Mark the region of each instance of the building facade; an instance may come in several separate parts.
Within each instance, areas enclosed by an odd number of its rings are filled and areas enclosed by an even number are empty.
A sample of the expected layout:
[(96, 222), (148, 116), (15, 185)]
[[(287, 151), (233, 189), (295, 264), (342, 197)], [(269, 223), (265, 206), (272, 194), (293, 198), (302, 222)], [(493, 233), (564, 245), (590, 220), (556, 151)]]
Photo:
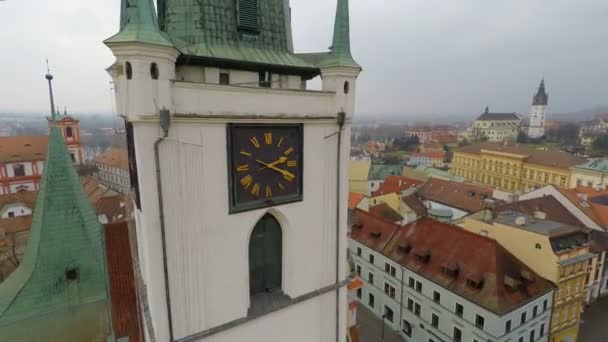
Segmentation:
[[(347, 296), (346, 232), (350, 131), (354, 110), (356, 79), (361, 70), (350, 54), (348, 0), (338, 0), (332, 49), (328, 52), (301, 54), (293, 53), (289, 1), (216, 0), (208, 2), (173, 0), (159, 2), (157, 17), (151, 0), (139, 0), (124, 10), (121, 31), (105, 41), (116, 57), (116, 63), (108, 69), (116, 86), (117, 109), (126, 119), (131, 181), (135, 196), (138, 248), (144, 288), (143, 311), (146, 340), (167, 341), (298, 341), (346, 341)], [(306, 90), (306, 81), (322, 75), (322, 91)]]
[(543, 78), (540, 84), (537, 92), (534, 94), (532, 106), (530, 114), (530, 120), (528, 130), (528, 137), (534, 139), (539, 139), (545, 135), (546, 109), (547, 109), (548, 101), (549, 96), (545, 89), (545, 83)]
[(604, 159), (594, 159), (580, 165), (573, 166), (571, 169), (570, 188), (587, 187), (604, 190), (608, 187), (608, 160)]
[(474, 141), (486, 140), (492, 142), (507, 142), (516, 140), (518, 134), (523, 124), (522, 117), (516, 113), (494, 113), (490, 112), (488, 107), (486, 107), (485, 111), (477, 118), (467, 135), (467, 140)]
[(534, 271), (558, 286), (554, 296), (554, 308), (552, 313), (550, 341), (577, 341), (579, 330), (580, 319), (586, 295), (585, 279), (589, 273), (588, 264), (595, 256), (590, 250), (587, 234), (580, 228), (567, 225), (515, 212), (505, 211), (494, 216), (492, 213), (484, 212), (465, 218), (462, 227), (467, 230), (496, 240), (510, 252), (517, 256)]
[(419, 139), (420, 143), (424, 143), (442, 138), (446, 136), (456, 136), (458, 131), (455, 127), (447, 126), (441, 126), (425, 126), (411, 127), (407, 128), (405, 132), (406, 136), (415, 136)]
[[(465, 231), (460, 228), (427, 218), (423, 218), (406, 226), (398, 226), (363, 213), (358, 213), (358, 219), (353, 227), (349, 249), (364, 285), (357, 295), (361, 304), (368, 308), (407, 341), (549, 341), (548, 336), (552, 306), (553, 285), (533, 272), (494, 241)], [(534, 284), (522, 278), (520, 273), (534, 279)], [(497, 267), (510, 270), (505, 273), (498, 272)], [(480, 272), (484, 275), (479, 278), (476, 272)]]
[(130, 191), (130, 180), (128, 160), (128, 154), (126, 149), (110, 147), (101, 154), (95, 157), (95, 164), (98, 170), (97, 176), (100, 182), (110, 188), (119, 192), (126, 193)]
[(413, 153), (410, 157), (409, 162), (408, 160), (407, 165), (412, 166), (419, 166), (440, 167), (444, 167), (445, 152), (441, 151), (439, 152), (425, 152)]
[(468, 181), (487, 185), (497, 189), (512, 192), (525, 192), (549, 184), (564, 188), (568, 188), (571, 176), (570, 167), (583, 163), (586, 159), (561, 151), (551, 151), (531, 150), (514, 146), (506, 146), (501, 144), (481, 143), (463, 147), (454, 151), (453, 161), (450, 171), (453, 175), (464, 177)]

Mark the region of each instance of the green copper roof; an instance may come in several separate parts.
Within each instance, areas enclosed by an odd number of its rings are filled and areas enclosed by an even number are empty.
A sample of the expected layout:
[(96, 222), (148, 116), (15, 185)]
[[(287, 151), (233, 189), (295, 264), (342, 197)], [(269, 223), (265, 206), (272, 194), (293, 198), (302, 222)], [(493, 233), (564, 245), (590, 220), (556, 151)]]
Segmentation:
[(121, 14), (121, 31), (103, 42), (107, 44), (116, 43), (130, 43), (137, 42), (170, 47), (173, 46), (168, 36), (159, 29), (158, 22), (154, 9), (153, 0), (126, 0), (126, 5), (122, 9), (127, 11)]
[[(39, 335), (50, 331), (37, 331), (36, 327), (74, 327), (80, 338), (86, 336), (95, 340), (110, 334), (107, 304), (108, 299), (106, 266), (102, 228), (84, 192), (65, 145), (59, 129), (54, 125), (50, 133), (46, 163), (25, 253), (18, 268), (0, 285), (0, 340), (35, 341)], [(44, 340), (72, 341), (66, 337), (72, 332), (57, 332), (62, 339), (54, 339), (50, 337)], [(7, 339), (7, 335), (13, 338), (19, 334), (20, 339)], [(90, 318), (83, 323), (85, 316)]]
[(331, 51), (328, 57), (322, 61), (322, 66), (341, 66), (361, 68), (357, 62), (352, 58), (350, 47), (350, 30), (349, 7), (349, 0), (338, 0), (334, 28), (333, 41), (330, 49)]
[(608, 160), (606, 159), (595, 159), (574, 167), (577, 169), (586, 170), (604, 173), (608, 173)]
[(370, 169), (368, 179), (371, 180), (382, 180), (386, 179), (389, 175), (396, 175), (401, 176), (403, 172), (403, 166), (398, 164), (378, 164), (376, 165), (372, 165)]

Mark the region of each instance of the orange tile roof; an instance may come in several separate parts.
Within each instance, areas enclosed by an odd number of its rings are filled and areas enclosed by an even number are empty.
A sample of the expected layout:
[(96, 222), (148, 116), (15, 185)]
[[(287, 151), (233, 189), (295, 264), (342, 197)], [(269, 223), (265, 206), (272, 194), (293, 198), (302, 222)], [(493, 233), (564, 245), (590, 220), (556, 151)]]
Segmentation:
[(544, 196), (536, 198), (514, 202), (501, 204), (496, 209), (497, 212), (507, 211), (508, 210), (533, 216), (537, 211), (541, 211), (546, 214), (546, 219), (578, 227), (584, 227), (586, 226), (553, 196)]
[(350, 282), (349, 281), (348, 288), (350, 290), (352, 290), (361, 288), (363, 285), (363, 281), (358, 277), (357, 277)]
[(414, 153), (413, 152), (412, 157), (426, 157), (430, 159), (443, 159), (445, 156), (445, 152), (441, 151), (442, 152), (434, 151), (428, 151), (430, 152), (426, 152)]
[(396, 211), (386, 203), (382, 203), (369, 208), (369, 213), (372, 215), (383, 218), (391, 222), (399, 222), (403, 220), (403, 218), (400, 213)]
[(423, 183), (422, 181), (416, 180), (408, 177), (392, 175), (385, 179), (383, 183), (380, 188), (372, 193), (372, 196), (378, 196), (391, 193), (397, 193), (407, 189), (416, 187)]
[(128, 157), (128, 153), (126, 149), (111, 147), (107, 149), (102, 153), (96, 157), (94, 162), (118, 168), (125, 170), (129, 170)]
[(349, 192), (349, 198), (348, 207), (349, 209), (353, 209), (357, 207), (357, 206), (366, 196), (362, 194), (351, 192)]
[[(430, 219), (425, 217), (396, 230), (381, 253), (418, 274), (487, 309), (499, 314), (503, 314), (515, 309), (524, 303), (553, 289), (554, 285), (534, 272), (494, 240), (466, 231), (459, 227)], [(473, 279), (483, 282), (479, 290), (467, 285), (467, 279)], [(531, 274), (534, 281), (524, 280), (523, 273)], [(444, 274), (444, 268), (454, 271), (453, 275)], [(509, 288), (508, 284), (513, 282), (518, 283), (516, 287)]]
[(0, 195), (0, 210), (2, 210), (6, 205), (13, 204), (21, 203), (33, 210), (35, 208), (36, 200), (38, 195), (38, 191), (23, 191), (21, 192), (4, 194)]
[(602, 190), (598, 191), (593, 188), (585, 187), (579, 187), (575, 189), (563, 189), (555, 187), (560, 192), (574, 205), (593, 221), (604, 229), (608, 229), (608, 190)]
[(354, 223), (351, 229), (351, 238), (376, 251), (381, 252), (384, 248), (396, 230), (400, 225), (372, 215), (359, 209), (355, 209), (353, 214), (354, 216)]
[(437, 178), (431, 178), (421, 187), (417, 194), (422, 198), (447, 205), (451, 207), (463, 210), (470, 213), (482, 210), (485, 206), (485, 199), (493, 199), (493, 190), (487, 187), (465, 183), (454, 182)]
[(3, 231), (5, 233), (12, 233), (27, 232), (30, 228), (33, 220), (33, 216), (29, 215), (30, 216), (23, 216), (15, 217), (0, 219), (0, 231)]
[(106, 252), (110, 289), (112, 325), (117, 338), (129, 336), (129, 341), (135, 341), (139, 342), (143, 341), (142, 334), (142, 328), (139, 311), (139, 306), (136, 293), (136, 286), (131, 247), (129, 236), (129, 228), (126, 222), (117, 223), (104, 225)]
[(48, 141), (48, 136), (10, 136), (6, 137), (0, 137), (0, 163), (37, 160), (45, 160), (46, 156)]

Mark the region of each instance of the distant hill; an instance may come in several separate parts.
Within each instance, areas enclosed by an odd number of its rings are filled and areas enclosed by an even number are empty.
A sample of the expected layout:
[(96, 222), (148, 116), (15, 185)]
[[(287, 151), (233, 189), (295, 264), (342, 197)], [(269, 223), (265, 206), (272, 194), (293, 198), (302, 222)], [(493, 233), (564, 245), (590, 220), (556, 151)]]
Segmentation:
[(573, 112), (563, 113), (549, 113), (548, 118), (552, 120), (568, 122), (578, 122), (593, 119), (594, 115), (604, 113), (608, 113), (608, 106), (598, 106), (594, 108), (585, 109)]

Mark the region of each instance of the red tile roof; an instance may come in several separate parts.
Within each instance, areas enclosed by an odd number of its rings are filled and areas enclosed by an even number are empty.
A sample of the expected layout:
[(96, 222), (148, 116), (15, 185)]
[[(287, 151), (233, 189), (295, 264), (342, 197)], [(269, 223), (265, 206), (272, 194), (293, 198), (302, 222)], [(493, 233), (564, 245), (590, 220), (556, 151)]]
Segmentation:
[(410, 156), (415, 157), (425, 157), (431, 159), (443, 159), (445, 156), (445, 152), (441, 151), (442, 152), (436, 151), (428, 151), (430, 152), (426, 152), (414, 153)]
[(369, 213), (374, 216), (380, 217), (391, 222), (400, 222), (404, 219), (401, 215), (386, 203), (382, 203), (369, 208)]
[(599, 191), (588, 187), (579, 187), (575, 189), (563, 189), (555, 187), (560, 192), (574, 205), (598, 225), (604, 229), (608, 229), (608, 190)]
[(12, 233), (27, 232), (30, 228), (33, 220), (33, 216), (29, 215), (30, 216), (23, 216), (0, 219), (0, 231), (6, 233)]
[(101, 164), (122, 169), (127, 171), (129, 169), (128, 162), (128, 154), (127, 149), (110, 147), (111, 148), (106, 149), (103, 153), (95, 157), (95, 162)]
[(482, 210), (485, 206), (485, 199), (492, 199), (493, 194), (493, 190), (487, 187), (465, 183), (454, 182), (436, 178), (431, 178), (421, 187), (417, 194), (424, 199), (436, 202), (471, 213)]
[[(554, 284), (536, 274), (494, 240), (467, 231), (459, 227), (427, 218), (423, 218), (398, 229), (383, 250), (383, 254), (414, 272), (487, 309), (499, 314), (503, 314), (515, 309), (527, 301), (554, 289)], [(483, 282), (478, 289), (474, 288), (467, 284), (468, 278)], [(531, 282), (524, 280), (522, 273), (530, 273), (535, 280)], [(444, 269), (454, 271), (453, 275), (445, 274)], [(515, 283), (519, 286), (508, 288), (510, 283)], [(427, 257), (429, 261), (419, 261)]]
[(38, 191), (21, 191), (23, 192), (4, 194), (0, 195), (0, 211), (7, 205), (21, 203), (33, 210), (35, 208), (36, 200), (38, 195)]
[(357, 207), (357, 206), (361, 201), (361, 200), (365, 198), (365, 195), (357, 193), (351, 192), (349, 192), (349, 198), (348, 207), (349, 209), (353, 209)]
[(351, 238), (376, 251), (380, 252), (382, 251), (393, 234), (400, 225), (386, 220), (382, 218), (374, 216), (359, 209), (355, 209), (353, 213), (355, 218), (354, 223), (351, 229)]
[(529, 215), (534, 216), (535, 212), (540, 211), (546, 215), (546, 219), (549, 220), (559, 222), (578, 227), (584, 227), (586, 226), (553, 196), (545, 196), (536, 198), (509, 203), (502, 204), (497, 207), (495, 211), (500, 212), (508, 210)]
[(130, 341), (138, 342), (143, 341), (139, 308), (136, 292), (136, 287), (131, 247), (129, 237), (129, 228), (127, 222), (120, 222), (118, 223), (108, 224), (104, 226), (106, 245), (106, 249), (110, 287), (111, 305), (111, 314), (115, 336), (118, 338), (128, 336)]
[(427, 215), (427, 209), (423, 202), (419, 199), (417, 195), (413, 194), (408, 196), (404, 196), (402, 199), (405, 205), (415, 212), (417, 216), (421, 217)]
[(372, 193), (372, 196), (378, 196), (391, 193), (398, 193), (404, 190), (416, 187), (423, 183), (421, 181), (406, 177), (394, 175), (391, 175), (385, 179), (383, 183), (380, 188)]
[(48, 142), (48, 136), (8, 136), (6, 137), (0, 137), (0, 163), (21, 161), (44, 160), (46, 159), (46, 155)]

